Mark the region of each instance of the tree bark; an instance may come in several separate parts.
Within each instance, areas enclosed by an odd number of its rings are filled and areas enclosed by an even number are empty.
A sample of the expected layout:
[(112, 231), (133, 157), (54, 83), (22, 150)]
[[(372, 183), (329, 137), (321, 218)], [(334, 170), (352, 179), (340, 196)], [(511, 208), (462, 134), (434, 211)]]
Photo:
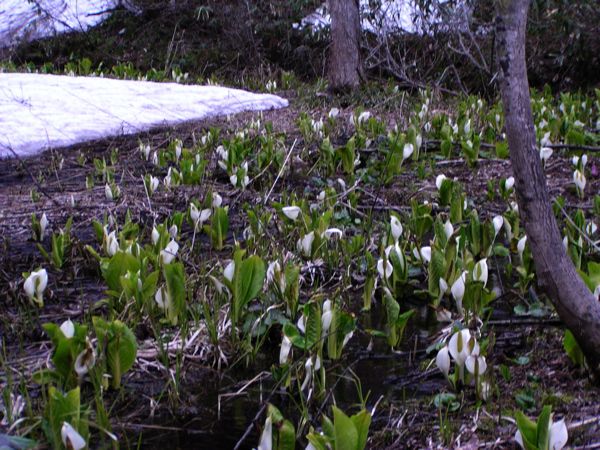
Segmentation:
[(329, 88), (335, 92), (342, 92), (356, 89), (360, 84), (362, 69), (360, 55), (360, 33), (359, 0), (328, 0), (329, 11), (331, 18), (331, 42), (329, 51), (328, 68)]
[(585, 354), (589, 369), (596, 380), (600, 380), (600, 305), (579, 276), (564, 249), (555, 217), (552, 210), (545, 178), (538, 151), (531, 108), (529, 87), (526, 69), (525, 50), (526, 28), (529, 0), (496, 0), (497, 7), (496, 28), (498, 61), (500, 68), (500, 87), (506, 122), (506, 129), (519, 209), (535, 264), (538, 283), (552, 301), (561, 319), (571, 331)]

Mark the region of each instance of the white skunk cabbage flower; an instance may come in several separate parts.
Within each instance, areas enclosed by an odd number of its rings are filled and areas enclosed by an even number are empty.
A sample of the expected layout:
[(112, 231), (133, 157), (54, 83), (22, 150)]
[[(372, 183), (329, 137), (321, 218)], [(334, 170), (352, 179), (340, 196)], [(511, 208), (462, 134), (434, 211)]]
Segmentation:
[(581, 164), (581, 168), (584, 169), (587, 164), (588, 158), (586, 154), (585, 154), (581, 156), (581, 160), (578, 156), (573, 156), (572, 160), (572, 164), (576, 167), (578, 167), (580, 162)]
[(331, 324), (333, 317), (333, 313), (331, 305), (331, 300), (326, 300), (323, 305), (323, 310), (321, 318), (322, 327), (323, 333), (327, 333), (331, 325)]
[(471, 129), (471, 121), (472, 120), (468, 119), (465, 124), (463, 130), (465, 135), (468, 135), (470, 133)]
[(540, 153), (540, 158), (544, 164), (546, 163), (553, 153), (553, 149), (548, 147), (542, 147), (540, 150), (539, 155)]
[(447, 220), (444, 224), (444, 232), (446, 236), (447, 240), (448, 239), (454, 234), (454, 228), (450, 220)]
[(283, 207), (282, 210), (283, 214), (288, 218), (293, 221), (296, 221), (299, 216), (301, 212), (301, 208), (297, 206), (286, 206), (288, 207)]
[(513, 176), (511, 176), (504, 180), (504, 189), (507, 191), (513, 188), (515, 183), (515, 180)]
[(414, 151), (414, 147), (412, 143), (407, 143), (404, 145), (403, 152), (403, 160), (405, 160), (409, 158), (413, 153)]
[(272, 420), (270, 416), (268, 416), (265, 422), (265, 424), (262, 432), (257, 450), (272, 450)]
[(165, 286), (161, 286), (155, 293), (155, 301), (161, 310), (168, 311), (171, 307), (172, 303), (172, 299), (168, 290)]
[(425, 263), (429, 263), (431, 259), (431, 247), (429, 246), (425, 246), (420, 249), (420, 255), (422, 259)]
[(155, 226), (154, 226), (151, 234), (151, 238), (153, 245), (156, 245), (158, 243), (160, 236), (160, 234)]
[(233, 282), (233, 278), (235, 273), (235, 261), (232, 260), (225, 268), (223, 274), (226, 279), (231, 282)]
[(40, 228), (40, 241), (43, 241), (46, 229), (49, 223), (49, 222), (45, 213), (43, 213), (39, 222)]
[(479, 356), (479, 345), (473, 335), (472, 337), (469, 329), (462, 329), (454, 334), (449, 341), (448, 348), (451, 355), (459, 367), (463, 367), (466, 361), (469, 356)]
[(595, 222), (592, 221), (588, 223), (585, 228), (586, 232), (589, 236), (591, 236), (596, 233), (596, 232), (598, 228)]
[(149, 190), (149, 194), (151, 195), (158, 189), (159, 185), (160, 182), (159, 182), (158, 178), (154, 177), (155, 176), (150, 176)]
[(457, 305), (459, 312), (462, 313), (462, 300), (464, 296), (465, 292), (465, 288), (466, 276), (467, 272), (463, 270), (463, 272), (454, 282), (451, 287), (451, 293)]
[(219, 194), (215, 192), (212, 195), (212, 205), (210, 205), (214, 208), (217, 208), (221, 206), (222, 202), (222, 196)]
[(478, 377), (486, 372), (487, 366), (486, 360), (484, 356), (473, 355), (469, 355), (465, 361), (465, 367), (467, 368), (468, 372)]
[(448, 292), (449, 288), (447, 281), (444, 278), (440, 277), (438, 283), (439, 284), (440, 296), (442, 296)]
[(399, 242), (398, 241), (403, 232), (403, 227), (399, 219), (395, 216), (391, 216), (390, 219), (390, 224), (392, 237), (393, 237), (395, 242)]
[(527, 236), (526, 235), (519, 239), (519, 240), (517, 244), (517, 249), (521, 262), (523, 261), (523, 255), (525, 248), (527, 240)]
[(338, 228), (329, 228), (323, 232), (322, 237), (323, 237), (328, 240), (332, 239), (332, 238), (336, 237), (340, 239), (342, 238), (343, 234), (342, 230)]
[[(552, 423), (549, 428), (549, 441), (548, 450), (560, 450), (564, 448), (568, 440), (568, 431), (564, 420), (560, 420), (560, 421)], [(522, 436), (519, 430), (515, 435), (515, 440), (522, 448), (526, 448), (524, 444)]]
[(91, 368), (95, 365), (96, 359), (96, 355), (91, 343), (89, 339), (86, 338), (86, 347), (77, 357), (74, 364), (74, 369), (77, 374), (79, 378), (81, 378), (88, 373)]
[(393, 271), (393, 267), (389, 260), (386, 258), (387, 259), (380, 258), (377, 263), (377, 270), (379, 274), (379, 275), (382, 279), (386, 279), (390, 277), (392, 275)]
[(338, 108), (334, 107), (329, 111), (328, 116), (329, 118), (333, 119), (337, 118), (340, 112)]
[(73, 338), (75, 331), (74, 325), (72, 321), (69, 319), (65, 321), (59, 326), (61, 331), (65, 337), (65, 338), (69, 339)]
[(440, 190), (442, 186), (444, 180), (448, 179), (447, 178), (444, 174), (441, 174), (437, 176), (435, 182), (437, 189)]
[(487, 258), (484, 258), (477, 262), (473, 270), (472, 276), (475, 281), (483, 282), (484, 287), (486, 286), (488, 279), (488, 271)]
[(281, 266), (279, 262), (278, 261), (274, 261), (269, 264), (269, 265), (266, 272), (266, 279), (267, 285), (270, 285), (275, 279), (276, 274), (280, 273), (281, 271)]
[(306, 323), (306, 318), (303, 313), (298, 320), (296, 324), (297, 328), (304, 334), (306, 330), (305, 331)]
[(47, 273), (45, 269), (41, 269), (32, 272), (25, 281), (23, 287), (28, 298), (34, 302), (41, 307), (43, 306), (43, 293), (47, 286), (48, 281), (48, 277)]
[(200, 218), (200, 212), (199, 210), (194, 203), (191, 203), (190, 206), (190, 217), (194, 223), (195, 224), (197, 224)]
[(299, 250), (303, 253), (306, 258), (310, 257), (312, 252), (312, 245), (315, 237), (314, 232), (315, 231), (311, 231), (311, 232), (307, 234), (297, 242), (297, 246)]
[(448, 347), (444, 345), (438, 352), (436, 358), (436, 364), (439, 370), (443, 373), (445, 377), (448, 377), (449, 372), (450, 368), (450, 359)]
[(573, 173), (573, 180), (575, 184), (579, 191), (583, 193), (585, 189), (586, 183), (586, 178), (584, 174), (578, 169), (576, 169)]
[(113, 199), (113, 193), (111, 188), (109, 184), (107, 183), (105, 186), (105, 198), (106, 196), (107, 200), (112, 201)]
[(494, 238), (497, 236), (502, 227), (504, 223), (504, 219), (502, 215), (497, 215), (492, 219), (492, 223), (494, 228), (494, 234), (495, 232)]
[(164, 250), (161, 250), (160, 255), (163, 264), (170, 264), (175, 258), (179, 249), (179, 246), (175, 240), (171, 240), (167, 245)]
[(290, 339), (285, 335), (284, 334), (280, 349), (279, 362), (280, 366), (286, 363), (288, 359), (288, 357), (292, 347), (292, 343)]
[(371, 113), (368, 111), (364, 111), (358, 116), (357, 121), (358, 124), (361, 124), (369, 120), (371, 116)]
[(117, 232), (113, 231), (107, 235), (106, 238), (106, 252), (109, 256), (113, 256), (118, 252), (119, 248), (119, 244), (118, 240), (116, 236), (116, 233)]
[(61, 429), (61, 436), (63, 444), (67, 449), (78, 450), (84, 449), (87, 445), (85, 440), (77, 431), (74, 427), (67, 422), (63, 422)]

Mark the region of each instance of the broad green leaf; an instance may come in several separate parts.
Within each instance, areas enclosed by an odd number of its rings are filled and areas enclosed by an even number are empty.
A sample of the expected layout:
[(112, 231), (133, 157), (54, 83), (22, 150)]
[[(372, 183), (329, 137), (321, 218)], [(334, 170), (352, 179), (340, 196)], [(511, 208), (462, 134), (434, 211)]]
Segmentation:
[(366, 441), (367, 443), (369, 429), (371, 422), (371, 414), (367, 411), (363, 409), (363, 410), (356, 414), (351, 417), (357, 431), (358, 437), (357, 444), (355, 448), (358, 450), (363, 450), (366, 446)]
[(240, 306), (241, 309), (259, 294), (263, 286), (266, 271), (264, 262), (261, 258), (254, 254), (242, 262), (240, 270), (241, 284), (241, 292), (237, 292), (240, 296), (239, 300), (242, 302)]
[(163, 265), (163, 272), (169, 294), (171, 296), (173, 308), (170, 310), (166, 311), (168, 318), (172, 325), (176, 325), (181, 312), (185, 309), (186, 303), (185, 275), (182, 262)]
[(547, 449), (549, 446), (550, 433), (549, 432), (552, 419), (551, 406), (545, 405), (542, 410), (538, 418), (537, 425), (537, 445), (538, 449)]
[(357, 449), (358, 440), (359, 438), (358, 433), (353, 421), (342, 411), (335, 406), (332, 406), (334, 427), (334, 445), (336, 450), (353, 450)]
[(321, 332), (322, 330), (320, 309), (315, 302), (311, 302), (305, 305), (304, 312), (306, 319), (305, 334), (307, 350), (311, 349), (320, 341), (321, 337)]
[(306, 345), (306, 340), (300, 334), (298, 330), (295, 325), (290, 322), (286, 322), (283, 328), (284, 335), (291, 341), (293, 345), (301, 349), (305, 349)]
[(582, 351), (574, 336), (570, 330), (565, 330), (563, 341), (563, 346), (568, 356), (574, 364), (580, 367), (584, 366), (585, 359)]
[(517, 411), (515, 415), (515, 419), (517, 423), (518, 428), (521, 434), (526, 450), (537, 450), (537, 424), (527, 417), (521, 411)]

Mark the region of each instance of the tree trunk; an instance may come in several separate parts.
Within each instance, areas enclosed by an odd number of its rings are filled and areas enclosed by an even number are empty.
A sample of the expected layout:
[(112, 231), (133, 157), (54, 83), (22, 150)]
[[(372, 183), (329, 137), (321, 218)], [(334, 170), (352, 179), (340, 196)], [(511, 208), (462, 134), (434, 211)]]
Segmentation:
[(596, 381), (600, 380), (600, 305), (578, 275), (574, 266), (564, 250), (558, 227), (551, 206), (545, 178), (538, 151), (530, 102), (530, 95), (526, 69), (525, 50), (526, 28), (529, 0), (497, 0), (496, 31), (501, 93), (506, 122), (506, 129), (519, 209), (535, 264), (538, 283), (552, 301), (561, 319), (572, 332), (584, 353), (590, 370)]
[(359, 0), (328, 0), (329, 11), (331, 18), (331, 40), (328, 63), (328, 70), (329, 86), (332, 91), (337, 92), (353, 90), (359, 86), (362, 72), (360, 57), (360, 35)]

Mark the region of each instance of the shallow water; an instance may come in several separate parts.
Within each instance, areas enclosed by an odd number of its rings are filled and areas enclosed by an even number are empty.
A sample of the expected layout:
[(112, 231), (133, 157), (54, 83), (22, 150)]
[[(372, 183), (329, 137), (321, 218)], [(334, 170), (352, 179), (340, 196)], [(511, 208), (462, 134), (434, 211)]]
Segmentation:
[[(328, 387), (333, 389), (336, 402), (342, 409), (355, 406), (358, 401), (357, 385), (347, 369), (349, 365), (360, 380), (363, 395), (369, 394), (366, 407), (370, 408), (382, 397), (389, 400), (401, 401), (431, 392), (426, 386), (413, 386), (402, 383), (409, 370), (410, 357), (406, 354), (415, 348), (415, 338), (419, 349), (427, 345), (427, 339), (436, 328), (432, 326), (430, 314), (424, 309), (418, 313), (412, 329), (407, 329), (401, 355), (391, 353), (384, 339), (378, 338), (371, 341), (371, 336), (364, 332), (357, 332), (344, 351), (343, 358), (328, 376)], [(204, 404), (197, 416), (163, 425), (174, 428), (163, 430), (142, 430), (142, 447), (150, 449), (232, 449), (247, 430), (264, 402), (268, 401), (273, 381), (253, 384), (242, 396), (221, 399), (219, 412), (219, 392), (224, 393), (224, 388), (231, 388), (231, 382), (225, 387), (217, 381), (210, 383), (204, 382), (197, 399)], [(278, 349), (270, 349), (261, 361), (257, 361), (251, 371), (244, 370), (238, 379), (247, 381), (262, 370), (268, 370), (277, 357)], [(294, 421), (295, 407), (285, 392), (276, 392), (271, 398), (271, 402), (281, 409), (285, 417)], [(360, 323), (369, 328), (383, 329), (383, 317), (381, 309), (375, 306), (367, 317), (362, 316)], [(251, 449), (256, 447), (259, 437), (257, 426), (253, 426), (239, 449)], [(258, 417), (256, 425), (263, 426), (264, 413)]]

